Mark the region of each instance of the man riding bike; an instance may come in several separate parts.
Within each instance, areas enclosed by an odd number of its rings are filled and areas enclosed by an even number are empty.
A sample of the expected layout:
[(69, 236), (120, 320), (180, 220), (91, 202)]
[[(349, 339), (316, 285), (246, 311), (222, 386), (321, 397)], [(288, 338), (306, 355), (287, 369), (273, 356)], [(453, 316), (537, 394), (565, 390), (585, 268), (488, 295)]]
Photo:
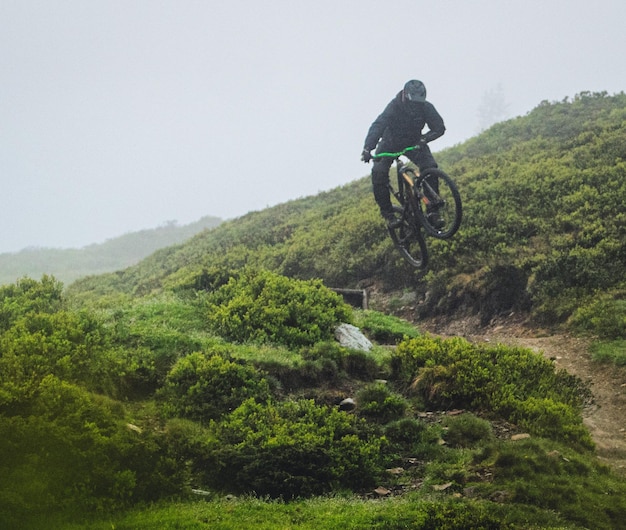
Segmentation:
[[(372, 158), (371, 151), (376, 147), (376, 154), (387, 152), (397, 152), (411, 146), (417, 146), (420, 148), (407, 152), (406, 156), (422, 171), (428, 168), (438, 168), (437, 164), (427, 144), (443, 135), (445, 131), (443, 119), (432, 104), (426, 100), (426, 87), (420, 80), (410, 80), (387, 106), (371, 125), (366, 137), (361, 157), (363, 162), (368, 163)], [(388, 156), (374, 159), (371, 176), (373, 193), (382, 215), (391, 228), (397, 223), (390, 200), (389, 183), (389, 171), (394, 159)], [(433, 211), (429, 215), (434, 226), (440, 223), (437, 212)], [(428, 125), (428, 130), (424, 135), (421, 131)]]

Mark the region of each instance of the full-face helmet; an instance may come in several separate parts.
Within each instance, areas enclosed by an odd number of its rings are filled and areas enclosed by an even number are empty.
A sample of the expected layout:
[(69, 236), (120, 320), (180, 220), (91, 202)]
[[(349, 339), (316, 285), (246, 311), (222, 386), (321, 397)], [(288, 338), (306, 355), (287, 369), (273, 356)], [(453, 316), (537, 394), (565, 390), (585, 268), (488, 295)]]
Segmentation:
[(422, 81), (416, 80), (409, 80), (404, 86), (402, 95), (403, 101), (416, 102), (426, 102), (426, 88)]

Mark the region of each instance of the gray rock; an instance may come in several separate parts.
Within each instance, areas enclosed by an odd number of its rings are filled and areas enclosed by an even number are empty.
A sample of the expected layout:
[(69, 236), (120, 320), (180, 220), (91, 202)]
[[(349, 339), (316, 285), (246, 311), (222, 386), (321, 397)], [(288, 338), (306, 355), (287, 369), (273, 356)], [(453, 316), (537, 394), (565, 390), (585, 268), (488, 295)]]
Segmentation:
[(344, 323), (338, 326), (335, 330), (335, 339), (343, 346), (351, 349), (355, 349), (365, 351), (370, 351), (373, 345), (357, 327)]
[(356, 404), (353, 398), (347, 398), (343, 400), (342, 400), (339, 405), (339, 410), (346, 411), (351, 411), (355, 409), (356, 408)]

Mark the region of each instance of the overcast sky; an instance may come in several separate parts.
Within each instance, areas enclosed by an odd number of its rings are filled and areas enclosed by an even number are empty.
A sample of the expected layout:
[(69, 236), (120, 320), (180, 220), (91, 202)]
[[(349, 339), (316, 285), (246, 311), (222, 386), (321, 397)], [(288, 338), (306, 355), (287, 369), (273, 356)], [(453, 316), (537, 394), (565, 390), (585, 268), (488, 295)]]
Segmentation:
[(626, 47), (626, 1), (615, 0), (299, 0), (0, 0), (0, 253), (34, 247), (76, 248), (175, 220), (184, 225), (209, 214), (225, 219), (339, 186), (370, 174), (359, 158), (367, 128), (407, 79), (420, 78), (448, 127), (445, 136), (430, 145), (435, 152), (468, 139), (479, 131), (478, 111), (485, 94), (500, 89), (508, 106), (506, 118), (526, 114), (544, 100), (555, 101), (586, 91), (626, 91), (626, 72), (622, 56)]

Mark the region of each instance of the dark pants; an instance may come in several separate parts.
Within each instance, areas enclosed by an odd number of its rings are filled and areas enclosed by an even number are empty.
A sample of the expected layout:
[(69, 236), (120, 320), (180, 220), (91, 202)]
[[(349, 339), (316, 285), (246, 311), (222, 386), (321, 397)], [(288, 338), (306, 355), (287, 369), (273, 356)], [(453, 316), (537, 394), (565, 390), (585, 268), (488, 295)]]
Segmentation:
[[(392, 212), (392, 207), (389, 189), (389, 170), (394, 160), (392, 157), (374, 158), (371, 176), (373, 193), (382, 215), (385, 216)], [(424, 145), (418, 150), (409, 151), (406, 155), (411, 161), (417, 165), (421, 172), (428, 168), (438, 168), (437, 164), (428, 146)], [(396, 152), (400, 151), (405, 147), (389, 146), (381, 142), (376, 151), (377, 154), (383, 152)]]

